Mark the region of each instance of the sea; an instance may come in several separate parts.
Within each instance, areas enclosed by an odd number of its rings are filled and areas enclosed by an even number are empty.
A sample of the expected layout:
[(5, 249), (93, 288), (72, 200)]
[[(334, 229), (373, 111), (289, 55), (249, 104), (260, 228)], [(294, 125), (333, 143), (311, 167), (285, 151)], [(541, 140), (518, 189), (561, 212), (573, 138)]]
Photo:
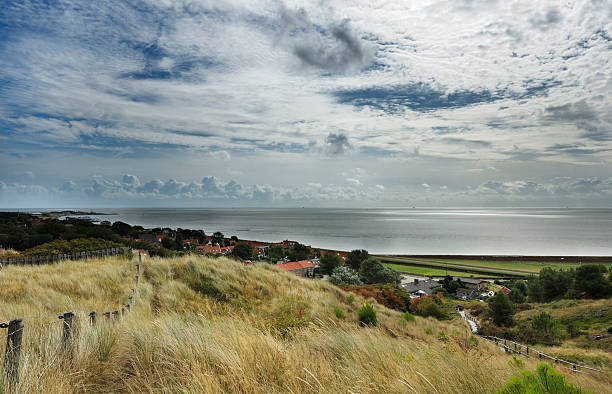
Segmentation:
[(219, 231), (228, 237), (234, 235), (241, 239), (275, 242), (287, 239), (320, 248), (342, 250), (365, 249), (374, 254), (443, 254), (553, 256), (612, 256), (612, 208), (428, 208), (376, 208), (372, 209), (290, 208), (197, 209), (193, 208), (113, 208), (105, 209), (95, 208), (94, 211), (108, 214), (103, 216), (90, 215), (100, 220), (119, 221), (148, 228), (161, 227), (202, 229), (208, 234)]

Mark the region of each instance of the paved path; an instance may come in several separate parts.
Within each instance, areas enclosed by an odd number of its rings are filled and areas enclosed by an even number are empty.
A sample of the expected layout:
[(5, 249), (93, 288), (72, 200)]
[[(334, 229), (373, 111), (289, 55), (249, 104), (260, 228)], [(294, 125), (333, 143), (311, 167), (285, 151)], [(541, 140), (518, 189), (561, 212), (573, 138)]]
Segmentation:
[(538, 273), (533, 273), (517, 270), (498, 268), (494, 268), (477, 266), (453, 263), (435, 262), (424, 260), (413, 259), (401, 257), (397, 257), (381, 255), (376, 255), (376, 257), (384, 261), (404, 263), (423, 266), (427, 266), (451, 269), (456, 268), (479, 272), (508, 274), (509, 275), (521, 276), (538, 275)]
[(464, 320), (468, 323), (472, 332), (472, 333), (476, 333), (478, 330), (476, 323), (474, 321), (470, 320), (467, 318), (464, 310), (458, 311), (462, 318)]

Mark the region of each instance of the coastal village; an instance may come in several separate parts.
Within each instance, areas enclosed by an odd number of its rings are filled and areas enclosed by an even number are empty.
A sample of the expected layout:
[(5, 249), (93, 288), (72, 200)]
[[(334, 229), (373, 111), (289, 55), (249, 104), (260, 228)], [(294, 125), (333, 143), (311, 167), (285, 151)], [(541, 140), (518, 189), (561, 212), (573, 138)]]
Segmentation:
[[(59, 211), (43, 213), (31, 213), (28, 225), (32, 227), (40, 226), (47, 221), (59, 219), (68, 228), (83, 222), (95, 227), (112, 228), (120, 233), (122, 225), (126, 227), (126, 234), (122, 238), (126, 244), (132, 244), (141, 255), (147, 256), (165, 248), (185, 252), (211, 256), (227, 256), (238, 257), (246, 264), (261, 261), (270, 263), (283, 270), (302, 277), (313, 278), (318, 277), (327, 279), (329, 275), (320, 274), (321, 259), (327, 254), (337, 255), (341, 265), (344, 265), (349, 252), (345, 251), (314, 248), (310, 245), (302, 245), (298, 241), (286, 240), (278, 242), (268, 242), (239, 239), (235, 236), (227, 238), (220, 231), (206, 236), (202, 230), (194, 230), (163, 228), (147, 229), (140, 226), (130, 226), (121, 222), (112, 223), (107, 220), (100, 220), (90, 217), (95, 212)], [(478, 299), (482, 301), (494, 296), (498, 292), (508, 295), (511, 290), (503, 286), (494, 285), (490, 280), (475, 278), (473, 274), (464, 276), (453, 276), (451, 280), (459, 284), (453, 294), (460, 300)], [(442, 285), (441, 277), (424, 276), (402, 273), (400, 279), (400, 286), (405, 289), (411, 298), (418, 298), (436, 293)], [(246, 252), (236, 253), (235, 248), (246, 248)], [(291, 253), (296, 249), (300, 249), (301, 253)], [(0, 244), (0, 252), (4, 250)], [(184, 238), (184, 234), (190, 235)]]
[[(312, 257), (292, 262), (287, 256), (288, 251), (300, 244), (296, 241), (286, 240), (271, 243), (259, 241), (231, 239), (222, 239), (222, 233), (216, 236), (208, 236), (201, 242), (196, 238), (183, 239), (183, 249), (210, 256), (232, 256), (237, 243), (249, 245), (252, 249), (253, 260), (269, 260), (268, 250), (272, 247), (282, 247), (284, 257), (273, 262), (278, 268), (302, 277), (308, 277), (313, 278), (320, 266), (321, 259), (327, 252), (339, 256), (343, 265), (349, 252), (337, 250), (325, 250), (315, 249), (309, 245), (303, 245)], [(494, 296), (497, 292), (501, 292), (508, 296), (511, 290), (503, 286), (491, 286), (491, 281), (476, 278), (472, 275), (464, 277), (454, 276), (451, 279), (461, 284), (454, 294), (461, 300), (477, 299), (482, 301)], [(431, 276), (426, 277), (403, 274), (401, 278), (400, 286), (404, 288), (412, 299), (432, 295), (441, 286), (441, 282)], [(167, 229), (161, 234), (141, 234), (135, 239), (128, 237), (124, 238), (128, 241), (146, 242), (156, 246), (161, 246), (164, 238), (172, 237), (172, 230)], [(243, 259), (245, 264), (252, 264), (252, 259)], [(140, 250), (144, 255), (148, 255), (148, 250)], [(491, 287), (496, 289), (496, 291), (488, 289)]]

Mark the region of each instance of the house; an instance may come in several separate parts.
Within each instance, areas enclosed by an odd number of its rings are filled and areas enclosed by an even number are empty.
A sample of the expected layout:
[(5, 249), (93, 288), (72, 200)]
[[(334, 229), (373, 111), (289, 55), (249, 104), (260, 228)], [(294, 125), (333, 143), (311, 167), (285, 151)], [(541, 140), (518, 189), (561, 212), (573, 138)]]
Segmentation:
[(314, 272), (315, 264), (308, 260), (302, 260), (300, 261), (290, 262), (278, 264), (276, 266), (286, 271), (291, 272), (299, 276), (304, 277), (314, 277)]
[(222, 254), (221, 249), (219, 245), (218, 244), (214, 245), (208, 244), (207, 245), (203, 245), (199, 246), (196, 247), (196, 251), (200, 253), (211, 254)]
[(156, 244), (160, 242), (157, 238), (155, 234), (139, 234), (138, 239), (139, 240), (149, 243), (154, 244)]
[(425, 280), (421, 279), (415, 278), (413, 282), (405, 283), (401, 285), (411, 296), (412, 298), (419, 297), (425, 295), (431, 295), (434, 289), (440, 286), (439, 282), (435, 281), (430, 278)]
[(488, 286), (489, 282), (485, 280), (477, 279), (472, 275), (468, 278), (464, 277), (453, 277), (454, 280), (458, 281), (462, 284), (464, 288), (471, 289), (482, 290), (486, 290)]
[(504, 286), (502, 286), (499, 291), (500, 292), (504, 294), (504, 295), (508, 295), (511, 291), (511, 290)]
[(234, 246), (223, 246), (225, 247), (220, 247), (220, 254), (225, 255), (232, 254), (234, 249)]
[(474, 288), (470, 289), (466, 288), (459, 288), (456, 293), (458, 298), (465, 299), (470, 299), (474, 297), (477, 293), (476, 289)]

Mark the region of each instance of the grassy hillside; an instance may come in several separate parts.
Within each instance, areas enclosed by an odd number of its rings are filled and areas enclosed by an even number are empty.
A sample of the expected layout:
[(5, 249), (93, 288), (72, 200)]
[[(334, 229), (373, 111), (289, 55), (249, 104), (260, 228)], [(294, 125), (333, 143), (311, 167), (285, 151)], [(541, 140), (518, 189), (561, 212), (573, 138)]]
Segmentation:
[[(486, 393), (500, 389), (509, 378), (520, 374), (521, 365), (486, 342), (472, 337), (461, 321), (442, 322), (417, 317), (415, 322), (406, 322), (399, 313), (377, 305), (378, 323), (377, 327), (363, 327), (358, 324), (357, 311), (364, 301), (340, 290), (327, 282), (302, 279), (267, 265), (246, 266), (226, 259), (184, 258), (146, 260), (142, 280), (136, 291), (132, 311), (115, 323), (102, 322), (93, 328), (88, 324), (86, 312), (112, 310), (125, 301), (134, 285), (135, 265), (131, 260), (114, 258), (32, 267), (8, 267), (0, 271), (0, 322), (18, 316), (43, 314), (67, 310), (77, 310), (75, 342), (72, 349), (60, 351), (59, 342), (61, 326), (56, 317), (26, 319), (19, 391), (55, 393), (76, 392), (351, 392)], [(612, 386), (612, 376), (567, 375), (571, 383), (596, 392), (609, 392)], [(525, 359), (525, 369), (535, 370), (535, 363)]]

